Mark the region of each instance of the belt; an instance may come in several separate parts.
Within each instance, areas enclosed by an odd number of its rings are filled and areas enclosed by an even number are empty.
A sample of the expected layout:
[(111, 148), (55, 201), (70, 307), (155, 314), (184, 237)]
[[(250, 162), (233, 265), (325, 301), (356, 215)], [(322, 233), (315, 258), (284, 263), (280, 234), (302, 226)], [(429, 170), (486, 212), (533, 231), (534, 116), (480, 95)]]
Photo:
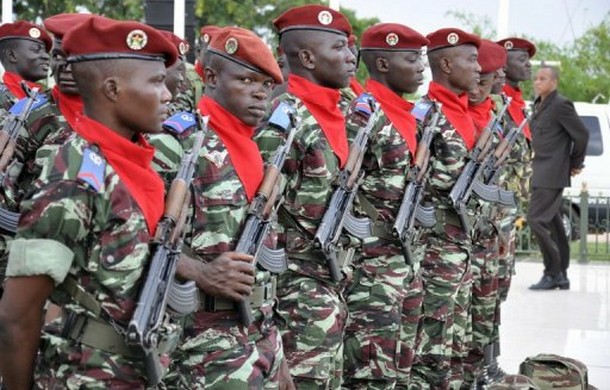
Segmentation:
[[(288, 258), (289, 264), (293, 258), (294, 259), (308, 261), (318, 263), (325, 267), (328, 266), (326, 257), (322, 252), (318, 251), (311, 251), (309, 252), (301, 252), (289, 253)], [(346, 250), (336, 250), (337, 260), (337, 265), (339, 269), (343, 268), (345, 266), (349, 265), (353, 261), (355, 253), (355, 248), (351, 247)]]
[[(273, 275), (269, 281), (258, 284), (253, 287), (250, 297), (251, 308), (254, 309), (261, 307), (265, 303), (275, 299), (277, 295), (277, 278)], [(200, 292), (200, 309), (207, 312), (229, 311), (235, 311), (236, 309), (235, 301), (224, 298), (213, 296)]]

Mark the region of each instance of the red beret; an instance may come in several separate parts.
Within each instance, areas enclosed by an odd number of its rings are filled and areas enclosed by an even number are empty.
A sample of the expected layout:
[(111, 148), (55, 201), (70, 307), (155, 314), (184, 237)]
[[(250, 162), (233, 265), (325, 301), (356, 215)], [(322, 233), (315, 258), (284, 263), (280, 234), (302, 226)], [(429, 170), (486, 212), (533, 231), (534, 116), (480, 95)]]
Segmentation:
[(171, 66), (177, 59), (178, 53), (175, 46), (165, 38), (159, 31), (152, 27), (135, 21), (118, 21), (95, 15), (69, 31), (64, 37), (62, 46), (68, 57), (68, 62), (76, 62), (93, 60), (127, 58), (147, 60), (163, 60), (167, 66)]
[(494, 72), (503, 67), (506, 63), (507, 57), (507, 53), (504, 47), (490, 40), (485, 39), (481, 39), (481, 43), (478, 49), (478, 62), (481, 67), (481, 74), (486, 74)]
[(172, 32), (165, 30), (159, 30), (167, 40), (169, 40), (177, 49), (180, 56), (184, 56), (189, 50), (189, 45), (187, 40), (181, 38)]
[(210, 40), (211, 40), (215, 33), (222, 29), (221, 28), (221, 27), (213, 25), (206, 25), (208, 26), (203, 26), (200, 30), (200, 38), (207, 44), (209, 44)]
[(531, 42), (525, 39), (513, 37), (508, 38), (498, 41), (497, 43), (503, 46), (506, 50), (511, 51), (516, 50), (527, 51), (530, 58), (534, 56), (536, 52), (536, 46)]
[(379, 23), (368, 28), (362, 35), (361, 50), (377, 50), (400, 51), (419, 51), (424, 46), (430, 45), (428, 39), (414, 30), (402, 24), (390, 23)]
[(428, 52), (439, 49), (450, 47), (454, 47), (466, 44), (471, 44), (479, 47), (480, 43), (480, 39), (477, 35), (468, 33), (457, 28), (443, 28), (427, 35), (426, 37), (430, 42), (428, 46)]
[(357, 41), (357, 36), (353, 34), (350, 34), (348, 38), (348, 47), (354, 47)]
[(52, 40), (48, 33), (38, 25), (25, 21), (18, 21), (13, 23), (6, 23), (0, 26), (0, 40), (13, 39), (26, 39), (44, 43), (47, 52), (52, 48)]
[(331, 32), (343, 35), (347, 37), (352, 33), (352, 28), (346, 16), (339, 12), (326, 6), (313, 4), (292, 8), (285, 12), (273, 21), (274, 26), (280, 35), (286, 31), (295, 30), (319, 30)]
[(273, 55), (271, 50), (256, 34), (249, 30), (237, 27), (226, 27), (219, 30), (212, 38), (208, 47), (208, 52), (210, 52), (232, 61), (257, 72), (269, 75), (277, 84), (281, 84), (283, 81), (282, 73)]
[(66, 33), (71, 29), (83, 22), (94, 16), (93, 14), (73, 13), (62, 13), (50, 17), (44, 20), (43, 24), (47, 31), (53, 34), (53, 37), (57, 40), (61, 41)]

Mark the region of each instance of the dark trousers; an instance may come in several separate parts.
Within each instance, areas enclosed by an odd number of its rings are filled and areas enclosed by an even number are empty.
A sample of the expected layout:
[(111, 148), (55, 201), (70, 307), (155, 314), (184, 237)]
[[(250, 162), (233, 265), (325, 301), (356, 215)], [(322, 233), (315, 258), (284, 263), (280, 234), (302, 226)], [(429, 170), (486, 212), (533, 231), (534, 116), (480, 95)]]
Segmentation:
[(567, 269), (569, 265), (569, 244), (568, 239), (565, 233), (561, 212), (563, 189), (545, 188), (541, 188), (533, 187), (531, 193), (527, 220), (538, 242), (543, 258), (545, 275), (556, 276), (563, 272), (567, 277)]

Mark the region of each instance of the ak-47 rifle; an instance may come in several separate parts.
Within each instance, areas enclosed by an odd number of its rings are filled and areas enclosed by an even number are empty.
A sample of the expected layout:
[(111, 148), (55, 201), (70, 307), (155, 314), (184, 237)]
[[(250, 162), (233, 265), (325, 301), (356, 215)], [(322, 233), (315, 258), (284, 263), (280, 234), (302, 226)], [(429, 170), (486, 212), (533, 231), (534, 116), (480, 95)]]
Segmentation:
[(424, 130), (416, 152), (413, 165), (409, 172), (404, 194), (392, 230), (392, 235), (400, 240), (405, 261), (409, 265), (413, 264), (413, 256), (411, 248), (411, 243), (414, 232), (415, 222), (424, 227), (433, 227), (436, 223), (435, 212), (434, 207), (425, 207), (421, 205), (421, 200), (423, 196), (423, 187), (424, 177), (427, 170), (430, 154), (430, 145), (439, 121), (442, 105), (441, 103), (434, 103), (435, 109), (433, 116)]
[(467, 219), (466, 212), (466, 206), (473, 192), (473, 190), (480, 199), (490, 202), (498, 202), (500, 199), (499, 193), (500, 189), (495, 186), (486, 186), (479, 178), (482, 174), (483, 163), (491, 148), (493, 141), (492, 135), (510, 104), (510, 97), (508, 101), (504, 106), (498, 115), (491, 118), (479, 137), (475, 146), (469, 155), (468, 160), (456, 182), (450, 192), (449, 197), (460, 219), (463, 228), (466, 233), (470, 230), (470, 225)]
[(149, 384), (155, 386), (160, 382), (162, 375), (162, 368), (157, 351), (159, 340), (158, 332), (163, 319), (168, 301), (168, 297), (175, 275), (177, 265), (183, 246), (184, 225), (190, 200), (190, 192), (189, 188), (192, 181), (198, 157), (207, 129), (208, 117), (199, 118), (201, 128), (196, 137), (192, 149), (183, 156), (180, 168), (170, 187), (165, 204), (165, 211), (157, 227), (155, 238), (156, 247), (132, 318), (129, 323), (125, 336), (127, 343), (143, 350)]
[[(268, 123), (289, 132), (286, 141), (276, 149), (270, 163), (266, 168), (264, 177), (249, 208), (246, 221), (235, 250), (236, 252), (248, 254), (254, 256), (253, 267), (259, 266), (268, 271), (278, 274), (284, 272), (287, 268), (287, 261), (284, 249), (272, 250), (264, 245), (264, 241), (267, 237), (271, 222), (277, 217), (277, 212), (283, 201), (283, 197), (279, 197), (281, 173), (285, 160), (289, 154), (299, 121), (295, 114), (294, 108), (283, 102), (276, 108)], [(237, 304), (241, 322), (245, 326), (251, 325), (253, 319), (250, 301), (247, 297)]]
[(0, 132), (0, 176), (0, 180), (3, 175), (14, 154), (16, 146), (16, 140), (21, 130), (25, 127), (26, 121), (39, 94), (39, 88), (37, 87), (30, 89), (23, 80), (21, 86), (27, 97), (21, 100), (12, 106), (2, 125)]
[(501, 169), (511, 152), (513, 147), (526, 124), (528, 123), (530, 117), (526, 117), (518, 127), (513, 127), (496, 148), (484, 166), (483, 169), (484, 182), (488, 185), (494, 185)]
[(367, 94), (362, 94), (356, 100), (356, 111), (368, 116), (367, 124), (359, 130), (350, 148), (346, 164), (339, 174), (338, 181), (338, 186), (333, 193), (326, 211), (319, 225), (314, 238), (314, 248), (322, 251), (326, 258), (332, 280), (336, 282), (340, 281), (342, 277), (338, 267), (336, 251), (345, 220), (352, 207), (357, 190), (364, 174), (361, 170), (362, 161), (367, 148), (370, 133), (379, 116), (379, 103), (375, 102), (372, 96)]

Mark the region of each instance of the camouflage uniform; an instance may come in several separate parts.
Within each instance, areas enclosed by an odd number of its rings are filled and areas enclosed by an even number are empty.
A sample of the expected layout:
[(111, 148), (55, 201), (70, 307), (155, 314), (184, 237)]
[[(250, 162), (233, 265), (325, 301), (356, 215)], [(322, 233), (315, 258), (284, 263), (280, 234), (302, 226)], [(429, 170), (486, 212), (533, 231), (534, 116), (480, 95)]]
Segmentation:
[[(422, 323), (418, 334), (416, 354), (411, 376), (412, 386), (416, 388), (449, 388), (450, 373), (455, 377), (455, 371), (460, 369), (457, 364), (452, 374), (452, 357), (459, 359), (467, 328), (471, 286), (470, 257), (472, 246), (471, 234), (465, 232), (449, 199), (448, 195), (464, 167), (469, 151), (463, 140), (445, 116), (441, 113), (438, 124), (438, 131), (433, 137), (431, 148), (430, 169), (423, 202), (434, 204), (436, 209), (437, 224), (433, 229), (422, 232), (419, 245), (425, 246), (425, 255), (421, 263), (424, 292)], [(428, 96), (424, 96), (419, 104), (431, 104)]]
[[(252, 297), (252, 302), (258, 309), (253, 310), (255, 320), (248, 328), (241, 325), (238, 314), (232, 301), (200, 293), (200, 309), (185, 319), (183, 339), (176, 354), (174, 373), (167, 380), (169, 386), (186, 389), (276, 389), (278, 385), (280, 364), (283, 358), (281, 337), (273, 319), (274, 296), (265, 296), (257, 303)], [(196, 257), (204, 261), (211, 261), (223, 252), (234, 250), (245, 220), (249, 204), (245, 190), (234, 168), (226, 148), (217, 134), (209, 130), (204, 141), (192, 184), (192, 201), (190, 212), (192, 220), (186, 230), (185, 243)], [(194, 133), (187, 138), (179, 140), (167, 134), (151, 136), (151, 142), (157, 149), (153, 166), (169, 181), (175, 176), (182, 154), (192, 146)], [(274, 285), (274, 277), (267, 271), (258, 270), (254, 281), (260, 290)]]
[[(419, 282), (419, 265), (407, 266), (404, 259), (400, 242), (391, 236), (391, 230), (401, 202), (411, 161), (410, 151), (404, 139), (385, 114), (381, 113), (370, 137), (362, 168), (365, 173), (364, 182), (359, 186), (358, 197), (360, 201), (355, 210), (355, 216), (370, 218), (376, 225), (372, 236), (363, 240), (363, 247), (353, 265), (353, 278), (345, 293), (349, 315), (344, 340), (344, 387), (351, 389), (385, 389), (394, 387), (400, 373), (407, 377), (410, 369), (409, 356), (412, 357), (415, 338), (415, 332), (410, 340), (401, 338), (401, 319), (403, 315), (402, 304), (409, 284)], [(354, 138), (362, 123), (353, 115), (348, 122), (348, 134), (350, 139)], [(414, 307), (408, 315), (417, 321), (417, 311), (422, 307)], [(404, 280), (408, 274), (410, 280)]]
[[(144, 389), (146, 385), (144, 364), (141, 355), (124, 345), (124, 336), (116, 329), (124, 329), (131, 318), (137, 298), (140, 281), (150, 255), (149, 244), (151, 239), (144, 216), (128, 189), (111, 165), (107, 164), (92, 145), (76, 134), (67, 143), (58, 148), (45, 165), (32, 193), (21, 203), (22, 213), (18, 234), (10, 246), (7, 276), (36, 275), (49, 275), (57, 285), (50, 299), (64, 308), (63, 323), (56, 322), (46, 326), (43, 331), (39, 357), (35, 373), (35, 388), (101, 389), (114, 388)], [(177, 342), (180, 327), (165, 323), (161, 328), (163, 360), (167, 365), (172, 345)], [(81, 174), (89, 159), (97, 166), (92, 171), (96, 180), (88, 180)]]
[[(295, 108), (297, 114), (302, 118), (300, 128), (295, 137), (290, 155), (283, 166), (287, 181), (284, 193), (285, 201), (279, 221), (285, 229), (283, 238), (289, 260), (289, 270), (279, 276), (278, 282), (279, 314), (283, 320), (281, 328), (285, 351), (293, 379), (297, 388), (320, 389), (340, 387), (343, 367), (343, 334), (347, 312), (341, 292), (344, 284), (332, 282), (325, 256), (313, 248), (312, 240), (333, 191), (333, 183), (340, 169), (339, 161), (333, 152), (320, 126), (300, 99), (291, 93), (283, 93), (274, 102), (282, 101)], [(255, 138), (264, 156), (271, 154), (282, 141), (283, 135), (273, 128), (267, 127), (259, 131)], [(343, 272), (349, 274), (348, 264), (343, 263)]]
[(205, 87), (203, 79), (195, 70), (195, 66), (187, 62), (186, 64), (186, 75), (184, 87), (180, 92), (178, 100), (183, 108), (191, 107), (190, 109), (184, 111), (195, 112), (198, 103), (205, 91)]

